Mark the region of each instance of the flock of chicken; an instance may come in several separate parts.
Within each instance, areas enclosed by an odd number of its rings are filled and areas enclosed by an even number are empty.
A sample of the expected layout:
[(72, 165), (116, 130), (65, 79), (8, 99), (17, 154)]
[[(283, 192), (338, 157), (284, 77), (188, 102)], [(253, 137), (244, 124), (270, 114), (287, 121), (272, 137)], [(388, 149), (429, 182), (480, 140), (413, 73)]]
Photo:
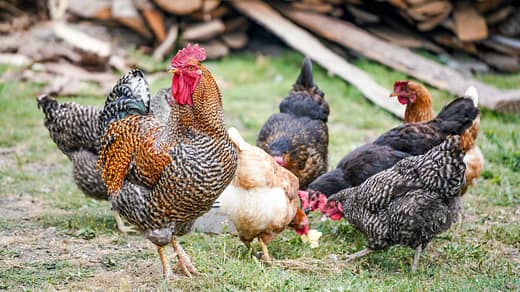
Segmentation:
[(289, 225), (299, 234), (309, 233), (308, 212), (318, 209), (334, 221), (344, 217), (367, 236), (367, 248), (351, 256), (355, 258), (392, 245), (401, 244), (417, 249), (413, 265), (415, 271), (420, 253), (435, 235), (446, 230), (457, 220), (461, 210), (461, 197), (469, 183), (479, 176), (484, 158), (474, 143), (479, 127), (478, 95), (474, 88), (469, 88), (465, 96), (452, 101), (434, 118), (431, 106), (431, 97), (424, 87), (414, 82), (400, 81), (395, 83), (393, 96), (406, 106), (405, 124), (394, 128), (346, 155), (333, 170), (327, 172), (328, 122), (329, 108), (322, 92), (313, 81), (311, 62), (306, 57), (299, 76), (288, 96), (281, 101), (278, 113), (272, 115), (260, 130), (255, 146), (248, 144), (234, 127), (226, 130), (219, 88), (210, 71), (200, 63), (205, 60), (205, 49), (189, 44), (171, 59), (172, 86), (150, 96), (148, 84), (142, 72), (136, 68), (122, 76), (107, 97), (103, 108), (58, 102), (47, 96), (37, 97), (38, 106), (45, 114), (45, 125), (57, 146), (72, 161), (74, 181), (87, 196), (110, 200), (118, 228), (123, 232), (128, 231), (120, 216), (133, 225), (157, 246), (166, 279), (171, 273), (163, 248), (171, 243), (177, 258), (177, 268), (189, 277), (199, 273), (175, 238), (190, 232), (196, 219), (214, 206), (232, 220), (237, 229), (240, 240), (248, 246), (256, 237), (262, 247), (262, 260), (270, 261), (267, 244)]

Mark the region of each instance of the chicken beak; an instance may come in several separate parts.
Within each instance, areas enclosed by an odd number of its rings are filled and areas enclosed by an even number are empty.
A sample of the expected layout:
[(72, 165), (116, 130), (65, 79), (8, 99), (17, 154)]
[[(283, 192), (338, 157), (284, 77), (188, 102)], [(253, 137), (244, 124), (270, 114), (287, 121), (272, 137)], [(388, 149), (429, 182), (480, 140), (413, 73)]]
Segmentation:
[(398, 96), (399, 94), (395, 92), (393, 92), (388, 96), (391, 97)]
[(170, 66), (168, 70), (168, 72), (174, 74), (178, 72), (179, 70), (177, 68)]

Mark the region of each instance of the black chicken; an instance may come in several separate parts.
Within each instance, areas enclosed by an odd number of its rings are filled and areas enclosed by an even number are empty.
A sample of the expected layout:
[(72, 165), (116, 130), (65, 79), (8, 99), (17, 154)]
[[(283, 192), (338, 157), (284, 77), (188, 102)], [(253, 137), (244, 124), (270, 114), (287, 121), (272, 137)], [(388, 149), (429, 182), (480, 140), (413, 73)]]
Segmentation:
[(307, 191), (300, 191), (300, 196), (303, 208), (311, 211), (324, 207), (327, 197), (341, 190), (359, 185), (372, 175), (391, 167), (397, 162), (406, 157), (424, 154), (433, 147), (444, 141), (448, 135), (460, 135), (471, 126), (473, 122), (479, 115), (479, 111), (472, 98), (461, 97), (454, 100), (443, 108), (436, 118), (428, 122), (403, 124), (388, 131), (377, 138), (374, 142), (363, 145), (354, 150), (342, 159), (336, 169), (322, 175), (309, 184)]
[(274, 157), (276, 161), (298, 177), (300, 189), (306, 188), (309, 183), (327, 170), (328, 138), (328, 130), (327, 123), (329, 112), (329, 106), (324, 98), (324, 94), (313, 81), (312, 64), (310, 58), (305, 58), (300, 74), (289, 95), (282, 100), (279, 106), (280, 113), (273, 114), (260, 129), (256, 143), (259, 147)]
[(368, 241), (367, 248), (348, 257), (349, 261), (368, 254), (375, 250), (383, 249), (396, 244), (406, 245), (416, 250), (412, 268), (415, 273), (421, 251), (425, 248), (435, 235), (445, 231), (457, 220), (461, 207), (460, 197), (462, 188), (465, 182), (465, 164), (463, 160), (466, 151), (472, 148), (472, 141), (467, 141), (459, 136), (450, 136), (442, 143), (434, 147), (424, 155), (407, 157), (399, 161), (391, 168), (378, 173), (372, 176), (359, 186), (343, 190), (329, 197), (324, 211), (332, 220), (338, 220), (344, 217), (355, 227), (366, 235)]

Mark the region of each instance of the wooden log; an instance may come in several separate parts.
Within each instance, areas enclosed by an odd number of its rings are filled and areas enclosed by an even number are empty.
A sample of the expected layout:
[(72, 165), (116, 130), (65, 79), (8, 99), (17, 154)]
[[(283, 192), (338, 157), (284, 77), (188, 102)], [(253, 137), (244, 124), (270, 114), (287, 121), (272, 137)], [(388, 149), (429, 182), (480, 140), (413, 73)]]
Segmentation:
[(201, 43), (200, 46), (205, 48), (206, 53), (206, 57), (211, 60), (218, 59), (223, 57), (229, 54), (229, 48), (222, 42), (218, 40), (213, 40), (206, 43)]
[(226, 21), (225, 24), (225, 32), (233, 32), (240, 31), (245, 32), (247, 29), (249, 25), (247, 18), (240, 16), (238, 16)]
[(112, 17), (131, 29), (137, 32), (141, 35), (147, 38), (151, 38), (152, 36), (151, 32), (147, 28), (145, 24), (143, 19), (137, 10), (132, 0), (113, 0), (112, 5)]
[(155, 36), (159, 42), (163, 42), (166, 37), (166, 31), (163, 13), (159, 10), (150, 2), (152, 0), (133, 0), (136, 6), (142, 13), (145, 19), (152, 31)]
[(198, 10), (201, 8), (203, 0), (154, 0), (155, 3), (162, 9), (173, 14), (178, 15), (184, 15), (189, 14)]
[(6, 64), (12, 66), (16, 66), (23, 67), (29, 65), (32, 61), (33, 60), (24, 55), (20, 54), (0, 53), (0, 64)]
[(189, 41), (195, 41), (208, 40), (220, 34), (225, 31), (225, 26), (221, 19), (217, 19), (211, 21), (187, 26), (182, 35), (182, 39)]
[(240, 32), (231, 32), (233, 33), (229, 33), (222, 35), (222, 39), (226, 45), (232, 49), (240, 49), (246, 46), (247, 45), (248, 37), (246, 33)]
[(294, 2), (290, 4), (294, 8), (298, 9), (317, 12), (320, 13), (329, 13), (333, 11), (334, 7), (333, 5), (326, 3), (314, 3), (298, 2)]
[(221, 18), (230, 12), (230, 8), (228, 6), (222, 5), (214, 9), (206, 12), (202, 10), (190, 14), (190, 18), (194, 20), (203, 21), (209, 21), (214, 19)]
[(153, 54), (153, 58), (156, 60), (162, 60), (172, 49), (178, 36), (178, 26), (179, 25), (175, 24), (171, 26), (165, 39), (154, 51)]
[(436, 53), (446, 53), (443, 49), (432, 42), (409, 30), (405, 28), (392, 29), (386, 25), (380, 25), (368, 27), (368, 30), (377, 36), (401, 47), (412, 48), (421, 48), (429, 50)]
[(308, 32), (289, 21), (268, 5), (259, 1), (233, 1), (233, 6), (260, 24), (264, 26), (287, 43), (290, 46), (310, 57), (318, 64), (347, 81), (357, 88), (369, 99), (377, 105), (382, 107), (397, 116), (402, 118), (404, 114), (404, 107), (398, 103), (395, 99), (388, 98), (390, 90), (383, 87), (376, 83), (367, 73), (352, 65), (327, 48)]
[(462, 1), (457, 1), (456, 7), (454, 13), (455, 31), (459, 39), (463, 42), (473, 42), (483, 40), (488, 37), (488, 30), (486, 22), (484, 18), (480, 15), (472, 4), (468, 2)]
[(284, 13), (291, 19), (323, 37), (347, 47), (368, 58), (379, 62), (423, 81), (433, 86), (447, 91), (460, 97), (470, 85), (475, 86), (479, 93), (480, 105), (495, 110), (503, 110), (520, 112), (520, 90), (514, 90), (504, 91), (470, 78), (465, 78), (462, 74), (447, 67), (418, 55), (407, 49), (396, 46), (381, 40), (348, 22), (315, 13), (284, 9)]
[(85, 18), (103, 20), (107, 20), (111, 18), (111, 0), (98, 0), (94, 1), (76, 0), (69, 0), (68, 11), (74, 14)]

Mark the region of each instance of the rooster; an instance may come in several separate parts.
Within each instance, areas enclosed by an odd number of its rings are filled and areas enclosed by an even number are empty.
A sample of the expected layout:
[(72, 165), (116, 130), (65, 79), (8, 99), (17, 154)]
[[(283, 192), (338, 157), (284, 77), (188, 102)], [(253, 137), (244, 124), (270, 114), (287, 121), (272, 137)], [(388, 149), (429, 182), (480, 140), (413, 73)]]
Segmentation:
[(292, 226), (299, 235), (307, 234), (309, 230), (307, 217), (300, 207), (298, 195), (298, 178), (280, 165), (271, 156), (261, 149), (247, 143), (235, 128), (230, 128), (228, 132), (231, 139), (234, 143), (238, 153), (238, 165), (235, 177), (229, 185), (220, 196), (217, 202), (220, 212), (230, 218), (237, 230), (241, 241), (249, 248), (252, 241), (257, 238), (262, 249), (262, 261), (270, 261), (267, 245), (276, 235), (280, 233), (288, 226)]
[(316, 85), (313, 80), (312, 65), (309, 58), (305, 58), (300, 74), (289, 95), (282, 100), (279, 106), (280, 112), (272, 115), (261, 128), (258, 134), (256, 145), (274, 157), (278, 163), (286, 168), (298, 177), (300, 189), (304, 189), (312, 180), (327, 171), (328, 137), (328, 130), (327, 123), (329, 112), (329, 106), (324, 98), (324, 94)]
[(344, 217), (367, 237), (367, 248), (348, 256), (349, 261), (366, 255), (376, 250), (380, 250), (396, 244), (405, 245), (415, 249), (412, 271), (416, 271), (420, 255), (435, 235), (445, 231), (457, 220), (457, 216), (461, 209), (460, 194), (465, 181), (464, 173), (466, 168), (463, 159), (464, 153), (472, 147), (473, 139), (467, 139), (463, 136), (449, 136), (445, 141), (431, 149), (423, 155), (408, 157), (401, 160), (392, 167), (372, 176), (359, 186), (343, 190), (329, 197), (324, 212), (331, 220), (338, 220)]
[(381, 135), (374, 141), (359, 147), (343, 158), (337, 169), (320, 176), (310, 184), (308, 189), (299, 193), (302, 203), (302, 207), (311, 211), (324, 207), (327, 197), (345, 188), (353, 187), (362, 183), (371, 176), (394, 165), (398, 161), (408, 156), (422, 155), (432, 148), (445, 140), (448, 135), (461, 135), (469, 128), (478, 117), (479, 112), (475, 104), (474, 96), (457, 98), (444, 107), (434, 120), (422, 123), (409, 123), (396, 127)]
[[(406, 105), (404, 123), (415, 123), (428, 121), (434, 119), (434, 114), (432, 106), (432, 99), (430, 93), (422, 84), (412, 81), (403, 80), (394, 82), (394, 90), (390, 96), (396, 96), (401, 104)], [(466, 184), (461, 191), (464, 195), (469, 185), (474, 185), (476, 180), (480, 175), (482, 171), (484, 163), (484, 159), (482, 153), (477, 145), (467, 152), (464, 158), (466, 165)], [(476, 118), (471, 126), (464, 135), (476, 140), (480, 125), (480, 118)], [(474, 87), (469, 87), (464, 95), (469, 96), (474, 96), (478, 99), (478, 93)]]
[[(164, 253), (164, 246), (171, 244), (177, 255), (177, 265), (188, 278), (199, 273), (175, 238), (181, 236), (191, 231), (195, 220), (210, 209), (214, 202), (233, 178), (237, 165), (237, 152), (225, 129), (221, 95), (216, 82), (210, 72), (200, 63), (206, 59), (205, 49), (189, 44), (172, 58), (170, 70), (173, 74), (171, 91), (173, 97), (167, 103), (172, 107), (166, 123), (150, 115), (138, 114), (143, 105), (129, 93), (128, 88), (132, 88), (133, 84), (122, 80), (114, 87), (112, 93), (108, 95), (103, 114), (100, 119), (104, 129), (101, 139), (98, 166), (103, 180), (107, 186), (113, 208), (143, 232), (145, 237), (157, 246), (162, 265), (163, 277), (168, 278), (170, 274), (168, 262)], [(128, 182), (140, 185), (140, 191), (132, 193), (122, 191)], [(128, 110), (121, 112), (124, 108), (132, 110), (133, 114), (128, 115)]]
[[(84, 194), (95, 199), (104, 200), (109, 200), (107, 189), (96, 167), (98, 158), (99, 118), (102, 109), (94, 106), (87, 106), (71, 102), (61, 103), (46, 95), (37, 97), (38, 108), (42, 110), (45, 116), (44, 123), (52, 139), (58, 147), (72, 162), (72, 172), (75, 183)], [(141, 93), (134, 92), (130, 94), (141, 97), (145, 105), (144, 112), (152, 111), (154, 115), (168, 114), (169, 107), (166, 103), (165, 91), (162, 90), (150, 99), (148, 84), (140, 70), (132, 70), (124, 78), (133, 79)], [(124, 225), (117, 211), (113, 210), (114, 216), (119, 230), (125, 233), (133, 230)]]

